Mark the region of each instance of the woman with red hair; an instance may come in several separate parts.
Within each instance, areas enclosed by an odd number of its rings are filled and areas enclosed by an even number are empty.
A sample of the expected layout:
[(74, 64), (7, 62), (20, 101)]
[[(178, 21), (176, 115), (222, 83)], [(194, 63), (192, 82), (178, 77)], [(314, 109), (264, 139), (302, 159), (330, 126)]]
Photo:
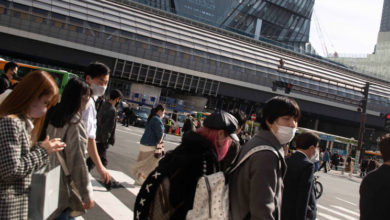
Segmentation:
[[(151, 173), (142, 186), (136, 200), (134, 212), (137, 219), (185, 219), (188, 211), (193, 207), (194, 200), (197, 183), (200, 177), (220, 171), (221, 167), (220, 163), (227, 153), (233, 139), (238, 141), (236, 130), (238, 126), (237, 119), (232, 115), (226, 112), (216, 112), (209, 116), (204, 120), (203, 127), (199, 128), (195, 131), (189, 131), (184, 134), (181, 144), (172, 151), (168, 152), (160, 161), (158, 167)], [(162, 196), (163, 203), (158, 205), (152, 205), (156, 195)], [(161, 193), (159, 185), (163, 188), (167, 187), (168, 190)], [(157, 210), (163, 206), (162, 210)], [(163, 212), (164, 217), (160, 215)]]
[(62, 150), (65, 144), (58, 139), (49, 140), (49, 137), (39, 143), (37, 141), (43, 125), (47, 109), (57, 103), (59, 97), (58, 88), (54, 80), (47, 72), (41, 71), (33, 71), (26, 76), (14, 89), (7, 97), (0, 106), (0, 219), (17, 219), (22, 220), (27, 219), (28, 209), (28, 194), (31, 181), (32, 172), (41, 168), (48, 163), (48, 154)]

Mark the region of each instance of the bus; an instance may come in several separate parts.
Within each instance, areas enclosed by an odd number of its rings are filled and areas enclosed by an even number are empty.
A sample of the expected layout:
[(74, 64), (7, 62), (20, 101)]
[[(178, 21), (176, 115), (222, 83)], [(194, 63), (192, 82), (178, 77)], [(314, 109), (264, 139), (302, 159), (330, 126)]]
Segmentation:
[(353, 138), (348, 138), (331, 134), (305, 128), (299, 127), (297, 133), (299, 134), (305, 132), (312, 132), (316, 134), (320, 137), (320, 146), (321, 150), (328, 149), (329, 149), (329, 152), (334, 153), (336, 150), (340, 156), (341, 154), (344, 158), (345, 157), (357, 146), (357, 142), (358, 141)]
[[(36, 70), (42, 70), (48, 72), (53, 78), (56, 82), (58, 86), (60, 94), (62, 94), (64, 88), (70, 79), (73, 78), (78, 77), (77, 75), (63, 70), (58, 70), (40, 67), (16, 62), (19, 66), (17, 74), (18, 78), (22, 78), (30, 72)], [(3, 75), (4, 73), (4, 68), (5, 64), (10, 62), (2, 59), (0, 59), (0, 70)]]

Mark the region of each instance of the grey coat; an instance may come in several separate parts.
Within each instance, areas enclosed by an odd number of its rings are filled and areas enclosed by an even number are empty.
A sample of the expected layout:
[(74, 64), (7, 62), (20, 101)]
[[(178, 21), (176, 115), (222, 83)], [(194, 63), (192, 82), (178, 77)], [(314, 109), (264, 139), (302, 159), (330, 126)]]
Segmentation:
[(260, 130), (250, 141), (243, 146), (239, 156), (238, 161), (251, 149), (257, 146), (264, 145), (272, 146), (278, 151), (278, 155), (271, 151), (267, 150), (261, 151), (254, 154), (250, 157), (229, 176), (230, 203), (232, 219), (237, 220), (247, 219), (276, 220), (280, 220), (281, 216), (281, 212), (283, 185), (283, 180), (286, 170), (286, 164), (284, 158), (284, 152), (282, 147), (276, 138), (270, 131)]
[(32, 129), (32, 123), (23, 118), (19, 118), (15, 116), (8, 116), (0, 119), (0, 219), (15, 219), (22, 220), (27, 219), (28, 211), (28, 197), (31, 181), (32, 172), (41, 168), (48, 162), (48, 155), (45, 149), (38, 147), (31, 148), (30, 139), (30, 132)]
[[(80, 119), (80, 115), (76, 114), (70, 123), (61, 128), (55, 128), (53, 125), (49, 124), (46, 131), (50, 138), (66, 138), (62, 140), (66, 143), (66, 146), (62, 152), (60, 152), (65, 160), (71, 176), (82, 198), (83, 202), (87, 202), (92, 200), (92, 189), (88, 169), (86, 163), (86, 154), (88, 139), (85, 130), (84, 125)], [(77, 208), (76, 199), (69, 196), (69, 188), (67, 180), (62, 169), (61, 170), (60, 193), (59, 197), (61, 198), (58, 205), (57, 215), (65, 209), (69, 207), (73, 210)], [(60, 164), (55, 153), (49, 156), (50, 164), (50, 169), (60, 165)]]

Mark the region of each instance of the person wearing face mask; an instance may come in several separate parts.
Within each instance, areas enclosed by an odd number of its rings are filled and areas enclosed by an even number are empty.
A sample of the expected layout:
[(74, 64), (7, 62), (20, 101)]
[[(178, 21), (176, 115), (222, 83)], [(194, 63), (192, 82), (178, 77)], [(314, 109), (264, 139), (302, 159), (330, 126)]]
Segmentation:
[(163, 144), (164, 130), (164, 126), (162, 122), (165, 113), (165, 109), (162, 105), (158, 105), (152, 109), (150, 114), (147, 120), (144, 133), (141, 138), (139, 152), (136, 164), (132, 165), (131, 169), (131, 173), (136, 179), (137, 184), (141, 185), (150, 172), (155, 169), (158, 164), (160, 158), (164, 152)]
[(295, 140), (297, 151), (285, 160), (288, 168), (284, 180), (283, 201), (282, 206), (282, 220), (316, 220), (316, 201), (314, 187), (314, 174), (315, 166), (312, 161), (319, 153), (319, 148), (318, 146), (320, 139), (317, 135), (311, 132), (306, 132), (297, 136)]
[(66, 145), (57, 138), (50, 139), (47, 135), (42, 142), (38, 142), (38, 138), (44, 121), (47, 109), (54, 105), (58, 101), (59, 95), (57, 84), (49, 74), (44, 71), (38, 70), (27, 74), (14, 90), (7, 97), (0, 106), (0, 219), (10, 219), (27, 220), (28, 214), (28, 195), (33, 171), (40, 169), (48, 163), (48, 156), (63, 149)]
[[(97, 130), (96, 139), (97, 149), (103, 166), (107, 167), (108, 161), (107, 163), (106, 152), (109, 146), (110, 145), (114, 145), (115, 141), (115, 134), (117, 114), (116, 107), (119, 104), (123, 97), (122, 93), (119, 89), (115, 89), (110, 91), (110, 95), (109, 100), (102, 103), (100, 108), (97, 114)], [(89, 157), (87, 160), (88, 169), (90, 170), (94, 168), (93, 160)]]
[(100, 176), (104, 183), (109, 184), (111, 179), (110, 175), (102, 163), (100, 158), (98, 152), (95, 139), (96, 138), (97, 122), (97, 112), (95, 103), (98, 97), (103, 96), (105, 92), (109, 80), (109, 76), (110, 70), (105, 64), (98, 62), (93, 63), (89, 64), (85, 72), (85, 81), (89, 84), (92, 91), (92, 94), (87, 104), (85, 109), (82, 114), (82, 120), (83, 120), (88, 138), (88, 155), (92, 161), (95, 165)]
[[(67, 84), (61, 97), (61, 102), (48, 111), (43, 130), (40, 139), (47, 135), (58, 138), (62, 138), (67, 145), (63, 152), (49, 156), (50, 165), (49, 169), (61, 165), (59, 161), (59, 156), (62, 156), (66, 165), (65, 169), (69, 170), (70, 177), (67, 177), (64, 171), (61, 174), (59, 201), (57, 211), (51, 216), (58, 220), (66, 219), (71, 220), (78, 216), (84, 214), (85, 210), (93, 207), (94, 203), (92, 196), (93, 192), (88, 170), (85, 162), (86, 158), (85, 152), (87, 148), (88, 141), (83, 122), (81, 120), (81, 113), (85, 108), (91, 94), (90, 86), (85, 82), (77, 78), (72, 78)], [(72, 190), (69, 180), (72, 180), (82, 200), (83, 204), (78, 203), (74, 195), (67, 193)]]
[(298, 105), (293, 99), (280, 96), (270, 98), (264, 106), (261, 113), (261, 128), (252, 139), (247, 142), (241, 149), (237, 161), (241, 160), (247, 152), (258, 146), (262, 146), (267, 149), (255, 153), (251, 156), (229, 176), (229, 190), (231, 213), (232, 219), (236, 220), (249, 219), (281, 220), (282, 193), (283, 185), (283, 178), (286, 172), (286, 165), (284, 157), (285, 153), (283, 147), (290, 142), (293, 138), (297, 129), (297, 123), (300, 116), (300, 110)]
[(158, 166), (149, 176), (143, 184), (136, 199), (134, 211), (134, 219), (186, 219), (187, 212), (193, 208), (196, 188), (199, 178), (203, 175), (209, 175), (221, 170), (221, 162), (225, 157), (232, 142), (232, 140), (239, 141), (236, 132), (238, 125), (237, 119), (232, 115), (226, 112), (222, 111), (213, 113), (204, 120), (203, 127), (199, 128), (195, 131), (189, 131), (182, 137), (182, 143), (173, 150), (167, 153), (159, 162)]
[(4, 67), (4, 75), (3, 73), (0, 77), (0, 94), (1, 94), (8, 89), (14, 89), (12, 88), (16, 85), (18, 81), (15, 80), (17, 72), (19, 67), (16, 63), (11, 61), (11, 62), (6, 63)]

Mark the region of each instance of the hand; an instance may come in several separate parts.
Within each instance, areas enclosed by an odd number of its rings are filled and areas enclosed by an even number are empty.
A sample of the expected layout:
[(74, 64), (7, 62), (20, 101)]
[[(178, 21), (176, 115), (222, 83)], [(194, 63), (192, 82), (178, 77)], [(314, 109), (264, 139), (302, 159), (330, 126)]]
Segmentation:
[(154, 156), (155, 158), (159, 158), (163, 156), (165, 154), (164, 149), (163, 147), (158, 147), (155, 149)]
[(48, 153), (49, 154), (55, 153), (55, 152), (63, 150), (63, 148), (67, 145), (63, 142), (62, 142), (60, 138), (54, 138), (50, 140), (49, 141), (49, 136), (46, 136), (45, 140), (41, 142), (40, 146), (45, 149)]
[(83, 209), (87, 209), (85, 210), (90, 209), (94, 207), (94, 200), (90, 200), (92, 201), (89, 201), (85, 203), (83, 203)]
[(104, 166), (100, 169), (97, 169), (98, 172), (101, 178), (104, 182), (104, 183), (108, 184), (110, 182), (111, 178), (110, 174), (108, 172)]

